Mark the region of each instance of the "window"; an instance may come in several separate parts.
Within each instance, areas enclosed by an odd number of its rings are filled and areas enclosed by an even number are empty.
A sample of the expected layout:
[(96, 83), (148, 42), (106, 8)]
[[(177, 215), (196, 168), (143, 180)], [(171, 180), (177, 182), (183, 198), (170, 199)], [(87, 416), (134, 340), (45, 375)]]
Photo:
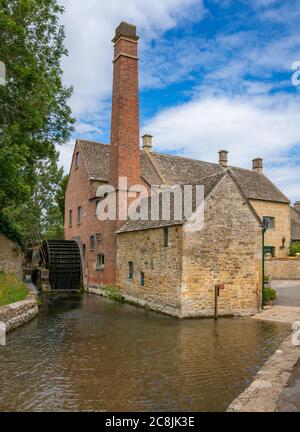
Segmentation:
[(169, 230), (166, 226), (164, 229), (164, 247), (168, 247), (169, 243)]
[(97, 257), (97, 270), (102, 271), (104, 270), (105, 259), (104, 254), (98, 254)]
[(71, 209), (69, 212), (69, 225), (72, 226), (73, 222), (73, 214)]
[(141, 272), (140, 275), (141, 279), (140, 284), (141, 286), (145, 286), (145, 276), (144, 272)]
[(86, 251), (86, 246), (87, 245), (83, 244), (83, 256), (85, 259)]
[(129, 262), (128, 265), (128, 278), (129, 280), (133, 280), (134, 273), (133, 262)]
[(82, 220), (82, 207), (78, 207), (78, 214), (77, 216), (78, 224), (81, 224)]
[(272, 257), (275, 257), (275, 247), (271, 246), (267, 246), (264, 248), (264, 252), (265, 256), (267, 254), (271, 254)]
[(90, 237), (90, 251), (94, 251), (95, 249), (95, 236), (93, 235), (91, 236)]
[(76, 153), (75, 158), (75, 167), (76, 169), (79, 168), (80, 164), (80, 153), (78, 153), (80, 152)]
[(265, 228), (270, 229), (274, 229), (275, 227), (275, 219), (274, 217), (264, 216), (263, 219), (263, 221)]

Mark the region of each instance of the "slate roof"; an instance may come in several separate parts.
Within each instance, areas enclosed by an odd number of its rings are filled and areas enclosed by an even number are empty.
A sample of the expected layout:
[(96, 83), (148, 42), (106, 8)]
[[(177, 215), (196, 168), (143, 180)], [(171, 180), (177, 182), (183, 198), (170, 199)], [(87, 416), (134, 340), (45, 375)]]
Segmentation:
[(300, 241), (300, 213), (293, 208), (291, 208), (291, 235), (292, 241)]
[[(159, 193), (160, 201), (160, 216), (158, 220), (151, 220), (151, 197), (145, 199), (144, 202), (146, 202), (148, 210), (148, 220), (139, 220), (135, 221), (130, 219), (122, 226), (118, 232), (119, 233), (135, 231), (144, 230), (152, 228), (157, 228), (180, 225), (183, 224), (186, 219), (184, 212), (184, 205), (182, 205), (182, 212), (180, 220), (175, 218), (174, 209), (174, 195), (170, 193), (170, 220), (163, 220), (161, 208), (162, 208), (162, 194), (170, 192), (170, 189), (163, 192)], [(197, 184), (204, 187), (204, 199), (207, 198), (221, 180), (226, 176), (227, 172), (222, 171), (221, 173), (215, 174), (200, 180), (192, 185), (193, 191), (192, 211), (193, 213), (197, 210), (196, 202), (196, 198), (195, 187)], [(182, 198), (184, 195), (184, 187), (185, 186), (181, 185), (182, 191)], [(184, 197), (181, 203), (184, 204)]]
[[(178, 156), (169, 155), (153, 152), (152, 156), (163, 177), (170, 186), (176, 184), (193, 184), (201, 179), (207, 178), (213, 175), (222, 174), (225, 170), (219, 164), (196, 160)], [(230, 167), (231, 172), (245, 195), (249, 199), (253, 199), (289, 203), (289, 199), (263, 174), (259, 174), (254, 171), (235, 167)], [(89, 141), (79, 140), (78, 142), (81, 149), (84, 162), (90, 179), (96, 179), (104, 181), (108, 181), (109, 145)], [(141, 174), (145, 181), (150, 185), (162, 185), (162, 181), (152, 163), (145, 152), (141, 149)]]

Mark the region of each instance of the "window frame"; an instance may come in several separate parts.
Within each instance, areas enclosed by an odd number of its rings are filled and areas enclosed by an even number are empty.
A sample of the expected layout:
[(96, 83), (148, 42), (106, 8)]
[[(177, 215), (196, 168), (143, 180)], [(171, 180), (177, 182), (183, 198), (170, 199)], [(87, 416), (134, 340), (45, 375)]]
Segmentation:
[(69, 210), (69, 226), (72, 227), (73, 225), (73, 210), (71, 210), (73, 209)]
[(140, 272), (140, 286), (143, 287), (145, 286), (145, 274), (144, 272)]
[[(105, 257), (104, 253), (98, 253), (97, 256), (96, 263), (96, 267), (97, 271), (104, 271), (105, 267)], [(101, 263), (98, 262), (101, 261)]]
[(77, 210), (77, 224), (81, 224), (82, 223), (83, 215), (83, 211), (81, 206), (79, 206)]
[(89, 249), (92, 253), (93, 252), (95, 251), (95, 247), (96, 241), (95, 235), (91, 235), (90, 238), (89, 245)]
[[(271, 216), (263, 216), (263, 223), (265, 228), (270, 229), (276, 229), (275, 221), (275, 217)], [(272, 225), (274, 226), (269, 226), (269, 221), (272, 221)], [(267, 220), (267, 225), (266, 223)]]
[(164, 242), (164, 246), (165, 248), (169, 247), (169, 227), (165, 227), (163, 228)]
[(134, 266), (132, 261), (129, 261), (128, 264), (128, 280), (133, 280), (134, 278)]

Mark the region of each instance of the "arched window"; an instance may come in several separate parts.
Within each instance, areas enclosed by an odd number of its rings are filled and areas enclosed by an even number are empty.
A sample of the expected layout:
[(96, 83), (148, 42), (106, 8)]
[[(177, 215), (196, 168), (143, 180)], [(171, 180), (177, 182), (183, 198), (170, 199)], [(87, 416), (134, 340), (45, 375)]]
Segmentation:
[(134, 275), (134, 271), (133, 262), (130, 261), (128, 264), (128, 279), (132, 280)]

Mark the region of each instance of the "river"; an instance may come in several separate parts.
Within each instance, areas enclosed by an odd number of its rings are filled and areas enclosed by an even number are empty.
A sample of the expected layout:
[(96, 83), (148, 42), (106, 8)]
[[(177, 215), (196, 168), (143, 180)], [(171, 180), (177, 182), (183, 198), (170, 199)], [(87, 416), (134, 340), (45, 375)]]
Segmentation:
[(102, 298), (94, 295), (82, 294), (54, 294), (43, 296), (39, 318), (7, 335), (7, 345), (0, 348), (0, 411), (209, 411), (225, 411), (232, 400), (242, 392), (265, 361), (276, 349), (289, 332), (288, 326), (255, 321), (249, 318), (224, 318), (215, 322), (209, 319), (195, 320), (180, 320)]

